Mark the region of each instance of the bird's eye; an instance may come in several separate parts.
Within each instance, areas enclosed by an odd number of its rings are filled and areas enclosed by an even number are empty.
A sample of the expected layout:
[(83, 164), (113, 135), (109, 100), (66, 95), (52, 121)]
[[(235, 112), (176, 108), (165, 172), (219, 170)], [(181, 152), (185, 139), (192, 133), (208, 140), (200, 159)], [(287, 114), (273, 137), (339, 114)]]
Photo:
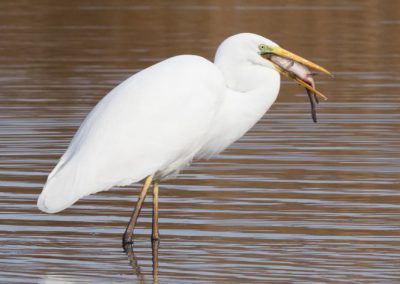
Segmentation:
[(267, 45), (263, 44), (260, 44), (259, 47), (259, 49), (261, 53), (265, 53), (270, 51), (270, 49)]

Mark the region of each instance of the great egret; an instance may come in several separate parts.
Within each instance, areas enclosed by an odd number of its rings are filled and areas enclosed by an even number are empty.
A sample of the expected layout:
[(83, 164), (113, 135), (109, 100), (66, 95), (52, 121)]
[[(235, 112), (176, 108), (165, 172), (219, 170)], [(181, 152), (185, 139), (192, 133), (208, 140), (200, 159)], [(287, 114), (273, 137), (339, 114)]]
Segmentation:
[(274, 42), (256, 34), (244, 33), (230, 36), (219, 46), (213, 63), (204, 58), (193, 55), (181, 55), (167, 59), (144, 70), (130, 77), (108, 93), (94, 108), (86, 118), (75, 135), (66, 151), (49, 176), (37, 204), (40, 210), (49, 213), (55, 213), (65, 209), (84, 196), (109, 189), (114, 186), (125, 186), (145, 179), (134, 211), (123, 236), (123, 244), (132, 243), (133, 231), (148, 189), (153, 182), (153, 215), (152, 240), (158, 239), (158, 183), (163, 179), (177, 172), (191, 163), (193, 159), (203, 158), (222, 151), (243, 135), (258, 121), (274, 102), (277, 97), (280, 86), (280, 73), (295, 80), (316, 96), (325, 97), (315, 89), (313, 81), (307, 67), (329, 74), (327, 70), (280, 47)]

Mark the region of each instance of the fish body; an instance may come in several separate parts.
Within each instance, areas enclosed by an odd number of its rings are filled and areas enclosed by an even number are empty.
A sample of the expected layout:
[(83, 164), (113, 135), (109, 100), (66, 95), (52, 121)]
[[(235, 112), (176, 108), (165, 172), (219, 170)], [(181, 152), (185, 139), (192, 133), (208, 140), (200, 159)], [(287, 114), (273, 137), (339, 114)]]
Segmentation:
[[(315, 82), (313, 78), (313, 74), (311, 72), (307, 67), (300, 63), (293, 60), (278, 56), (274, 55), (271, 55), (270, 60), (281, 67), (287, 72), (294, 78), (298, 78), (308, 84), (315, 89)], [(311, 106), (311, 114), (312, 118), (315, 123), (317, 122), (316, 110), (316, 106), (319, 102), (317, 96), (308, 89), (306, 89), (309, 99)]]

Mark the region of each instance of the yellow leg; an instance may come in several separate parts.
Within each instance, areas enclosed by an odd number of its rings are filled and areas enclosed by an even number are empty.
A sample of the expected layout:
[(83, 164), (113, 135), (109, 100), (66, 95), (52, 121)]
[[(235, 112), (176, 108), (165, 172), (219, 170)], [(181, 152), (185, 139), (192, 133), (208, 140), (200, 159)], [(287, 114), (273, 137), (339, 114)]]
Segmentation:
[(127, 226), (126, 230), (123, 236), (123, 246), (124, 248), (127, 244), (132, 243), (133, 232), (137, 222), (137, 220), (141, 210), (146, 194), (151, 184), (153, 177), (154, 176), (148, 176), (145, 180), (141, 191), (134, 211)]
[(159, 190), (158, 183), (156, 182), (154, 182), (153, 189), (153, 211), (152, 230), (152, 235), (151, 239), (154, 241), (155, 240), (159, 240), (158, 218), (158, 194)]

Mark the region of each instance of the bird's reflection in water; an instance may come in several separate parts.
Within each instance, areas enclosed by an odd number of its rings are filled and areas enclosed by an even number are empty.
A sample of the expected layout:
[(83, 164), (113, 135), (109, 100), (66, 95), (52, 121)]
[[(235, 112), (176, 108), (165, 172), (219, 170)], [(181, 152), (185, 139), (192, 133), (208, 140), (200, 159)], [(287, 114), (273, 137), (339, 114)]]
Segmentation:
[(134, 251), (133, 244), (132, 244), (125, 246), (125, 252), (127, 253), (128, 259), (132, 267), (134, 272), (137, 277), (139, 283), (144, 283), (144, 277), (140, 267), (136, 256), (135, 255)]
[[(138, 261), (137, 257), (136, 257), (134, 248), (134, 244), (130, 244), (126, 246), (125, 245), (124, 249), (127, 254), (128, 258), (129, 261), (132, 267), (134, 272), (136, 275), (139, 283), (145, 283), (144, 275)], [(159, 240), (152, 240), (152, 268), (153, 284), (158, 284), (158, 258), (159, 244)]]

